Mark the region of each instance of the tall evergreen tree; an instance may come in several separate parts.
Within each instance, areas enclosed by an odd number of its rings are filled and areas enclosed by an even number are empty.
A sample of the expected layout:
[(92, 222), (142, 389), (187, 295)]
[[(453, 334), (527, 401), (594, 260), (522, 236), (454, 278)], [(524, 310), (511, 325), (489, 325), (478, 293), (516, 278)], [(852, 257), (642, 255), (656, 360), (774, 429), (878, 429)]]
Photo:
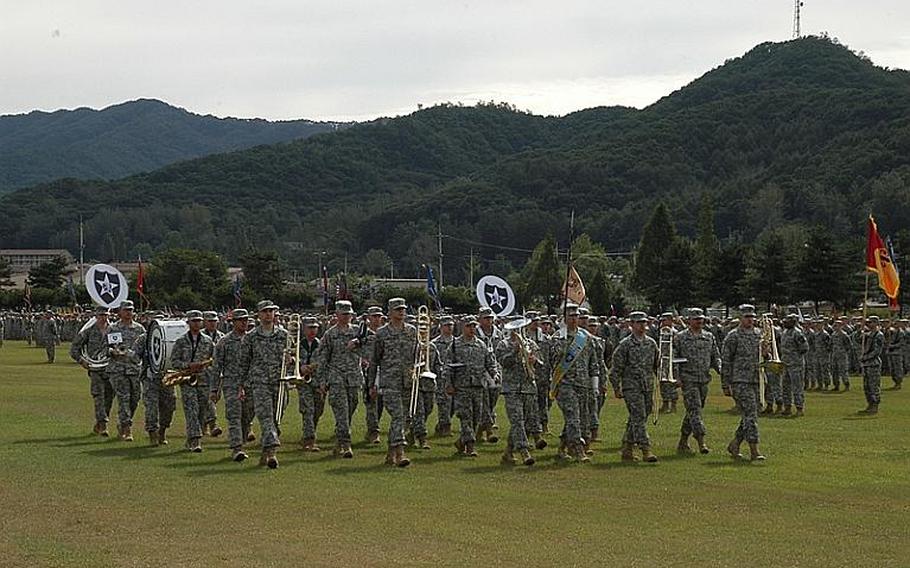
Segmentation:
[(720, 244), (715, 234), (713, 203), (708, 193), (703, 193), (698, 218), (696, 240), (694, 246), (693, 284), (695, 301), (701, 304), (707, 304), (720, 299), (721, 294), (717, 287), (719, 263)]
[(792, 274), (790, 258), (792, 254), (787, 249), (786, 242), (780, 231), (773, 230), (762, 233), (754, 244), (748, 259), (743, 281), (742, 289), (770, 310), (772, 304), (783, 304), (791, 300), (787, 293)]
[(665, 204), (661, 202), (655, 208), (643, 230), (641, 240), (635, 255), (635, 264), (632, 277), (632, 286), (639, 291), (658, 309), (663, 307), (661, 300), (661, 289), (666, 276), (666, 254), (676, 235), (675, 229)]
[(526, 265), (521, 272), (521, 284), (518, 289), (523, 306), (537, 303), (545, 305), (549, 314), (554, 308), (561, 283), (560, 264), (557, 258), (555, 237), (551, 233), (538, 243)]

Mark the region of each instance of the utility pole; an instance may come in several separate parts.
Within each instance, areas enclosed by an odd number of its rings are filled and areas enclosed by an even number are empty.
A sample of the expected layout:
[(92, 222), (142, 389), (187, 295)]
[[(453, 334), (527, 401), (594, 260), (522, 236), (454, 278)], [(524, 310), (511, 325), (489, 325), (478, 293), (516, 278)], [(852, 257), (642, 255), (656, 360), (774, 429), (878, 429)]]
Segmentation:
[(443, 286), (443, 248), (442, 241), (441, 224), (441, 220), (438, 224), (438, 232), (437, 236), (438, 246), (438, 285), (440, 291)]
[(793, 36), (793, 39), (799, 39), (801, 36), (801, 9), (805, 3), (801, 0), (794, 0)]
[(82, 215), (80, 215), (79, 230), (79, 239), (80, 261), (80, 284), (84, 284), (84, 241), (83, 220)]
[(474, 255), (473, 248), (470, 249), (469, 270), (470, 277), (469, 288), (472, 288), (474, 285)]

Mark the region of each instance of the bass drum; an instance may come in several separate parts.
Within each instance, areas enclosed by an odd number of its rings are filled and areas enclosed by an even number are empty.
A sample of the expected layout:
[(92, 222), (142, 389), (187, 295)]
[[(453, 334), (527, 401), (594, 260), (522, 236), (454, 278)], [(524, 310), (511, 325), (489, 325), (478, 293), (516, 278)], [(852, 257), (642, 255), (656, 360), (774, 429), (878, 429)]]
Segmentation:
[(171, 357), (176, 340), (187, 332), (189, 328), (186, 322), (182, 320), (153, 320), (149, 326), (147, 334), (147, 350), (149, 365), (149, 370), (152, 375), (162, 375), (170, 369)]

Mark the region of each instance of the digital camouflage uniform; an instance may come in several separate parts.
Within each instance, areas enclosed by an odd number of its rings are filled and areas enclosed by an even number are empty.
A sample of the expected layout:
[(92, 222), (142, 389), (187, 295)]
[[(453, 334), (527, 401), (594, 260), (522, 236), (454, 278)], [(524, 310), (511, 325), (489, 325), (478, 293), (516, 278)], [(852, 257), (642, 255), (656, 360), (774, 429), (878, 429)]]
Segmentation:
[(830, 334), (824, 329), (821, 329), (816, 332), (815, 343), (815, 366), (817, 383), (818, 387), (827, 389), (831, 383), (831, 368), (832, 342)]
[(901, 385), (905, 375), (904, 360), (904, 350), (905, 352), (904, 342), (908, 340), (904, 330), (893, 327), (886, 348), (891, 377), (896, 386)]
[(708, 394), (708, 387), (711, 380), (710, 369), (720, 372), (720, 354), (713, 335), (705, 330), (694, 334), (689, 328), (673, 336), (673, 354), (675, 358), (683, 358), (687, 360), (677, 366), (677, 378), (682, 384), (682, 392), (686, 413), (682, 421), (680, 433), (684, 438), (693, 435), (697, 440), (706, 436), (706, 428), (703, 420), (702, 413)]
[(583, 432), (585, 439), (590, 440), (589, 436), (593, 436), (593, 433), (600, 428), (601, 390), (601, 384), (609, 379), (605, 359), (606, 342), (603, 338), (591, 333), (591, 338), (594, 342), (592, 345), (597, 372), (591, 378), (591, 384), (590, 395), (587, 408), (588, 412), (588, 421), (589, 431)]
[(39, 338), (40, 341), (45, 348), (48, 363), (53, 363), (55, 360), (56, 350), (56, 346), (59, 341), (60, 333), (59, 327), (57, 321), (53, 318), (49, 318), (44, 320), (40, 320), (41, 324)]
[(538, 334), (537, 343), (541, 359), (541, 363), (537, 369), (536, 385), (538, 390), (537, 399), (537, 414), (541, 432), (548, 429), (549, 414), (552, 402), (549, 396), (550, 384), (552, 373), (551, 361), (553, 357), (554, 339), (541, 332)]
[(328, 399), (334, 415), (336, 444), (342, 446), (349, 446), (351, 442), (351, 419), (356, 409), (364, 384), (364, 378), (361, 363), (362, 348), (358, 341), (352, 349), (347, 346), (358, 337), (358, 329), (351, 325), (344, 327), (336, 325), (327, 330), (321, 339), (316, 356), (318, 367), (317, 375), (320, 386), (328, 389)]
[(653, 411), (653, 399), (654, 377), (658, 362), (658, 343), (647, 334), (640, 338), (632, 333), (620, 341), (613, 355), (610, 379), (613, 390), (621, 393), (629, 414), (622, 440), (624, 444), (635, 444), (642, 448), (650, 447), (650, 440), (646, 427), (646, 419)]
[[(302, 436), (304, 440), (315, 440), (318, 422), (324, 412), (325, 402), (325, 395), (320, 391), (318, 382), (315, 377), (310, 382), (297, 385), (299, 408), (302, 420)], [(303, 365), (317, 364), (316, 354), (321, 341), (315, 336), (311, 341), (304, 337), (300, 342), (301, 356), (301, 361)]]
[[(496, 407), (501, 390), (501, 369), (494, 356), (495, 373), (489, 373), (486, 378), (486, 382), (484, 394), (484, 401), (482, 417), (480, 425), (481, 430), (490, 430), (496, 423)], [(477, 327), (476, 336), (484, 342), (491, 354), (493, 354), (495, 345), (502, 339), (502, 334), (498, 327), (493, 327), (489, 334), (485, 333), (482, 327), (479, 324)]]
[(451, 344), (454, 339), (453, 336), (445, 337), (441, 335), (432, 340), (434, 348), (432, 352), (434, 359), (432, 367), (437, 376), (435, 398), (437, 413), (437, 419), (436, 432), (448, 432), (451, 428), (451, 419), (454, 414), (454, 397), (445, 392), (444, 371), (450, 362), (451, 350)]
[(251, 393), (245, 393), (242, 401), (239, 394), (243, 391), (243, 371), (241, 364), (242, 341), (245, 334), (241, 334), (231, 331), (219, 340), (214, 349), (214, 357), (213, 374), (215, 378), (210, 391), (210, 395), (223, 395), (228, 431), (228, 445), (233, 450), (240, 450), (248, 435), (248, 428), (254, 414), (253, 398)]
[[(112, 406), (114, 395), (114, 391), (105, 369), (87, 371), (90, 381), (90, 391), (93, 401), (95, 419), (96, 423), (107, 424)], [(92, 325), (84, 331), (78, 334), (70, 346), (70, 357), (77, 362), (81, 362), (81, 353), (84, 347), (89, 357), (96, 359), (101, 352), (106, 353), (108, 348), (107, 341), (108, 325), (102, 330), (96, 325)]]
[(133, 416), (139, 403), (141, 395), (140, 375), (145, 344), (145, 327), (134, 321), (129, 326), (119, 321), (109, 326), (109, 334), (120, 333), (122, 338), (120, 348), (122, 355), (112, 349), (110, 360), (107, 370), (107, 375), (111, 382), (118, 400), (118, 422), (121, 428), (132, 426)]
[(284, 352), (287, 339), (287, 330), (276, 325), (270, 332), (265, 331), (262, 326), (258, 326), (246, 334), (241, 342), (241, 351), (240, 362), (241, 374), (244, 378), (244, 390), (253, 394), (254, 412), (260, 424), (260, 440), (263, 451), (272, 450), (280, 446), (275, 418), (275, 410)]
[(881, 379), (882, 357), (884, 346), (884, 335), (879, 329), (874, 332), (864, 332), (862, 346), (863, 350), (860, 359), (860, 364), (863, 376), (863, 385), (865, 397), (868, 405), (877, 407), (881, 400)]
[(842, 329), (831, 334), (832, 346), (832, 363), (831, 368), (833, 384), (835, 389), (839, 389), (840, 383), (844, 384), (845, 388), (849, 388), (849, 374), (851, 354), (854, 349), (851, 336)]
[[(382, 412), (382, 397), (377, 394), (375, 400), (371, 399), (371, 391), (373, 387), (379, 388), (371, 379), (365, 382), (363, 393), (363, 401), (365, 409), (365, 419), (367, 430), (367, 438), (374, 436), (378, 436), (380, 432), (380, 419)], [(368, 330), (362, 354), (367, 363), (366, 372), (367, 377), (371, 376), (376, 377), (375, 373), (371, 375), (369, 372), (369, 367), (372, 363), (373, 346), (375, 345), (376, 332), (373, 330)]]
[[(183, 383), (179, 385), (186, 426), (186, 436), (188, 441), (202, 437), (202, 427), (205, 422), (209, 401), (209, 394), (211, 389), (205, 373), (201, 372), (197, 375), (195, 384)], [(189, 331), (176, 340), (171, 357), (172, 366), (176, 370), (186, 370), (191, 363), (203, 362), (213, 358), (214, 346), (210, 337), (200, 331), (196, 335)]]
[(809, 351), (809, 346), (806, 336), (797, 326), (788, 329), (784, 328), (780, 335), (780, 348), (779, 353), (784, 369), (781, 374), (783, 404), (787, 407), (794, 403), (797, 409), (804, 409), (805, 399), (804, 394), (805, 380), (803, 376), (805, 359)]
[[(502, 339), (495, 349), (496, 360), (500, 363), (502, 371), (502, 392), (510, 425), (508, 447), (517, 450), (527, 450), (529, 447), (527, 434), (538, 431), (537, 408), (537, 387), (535, 381), (536, 365), (530, 365), (530, 376), (527, 367), (523, 361), (524, 357), (518, 343), (508, 339)], [(536, 343), (527, 338), (528, 351), (536, 358), (540, 356)]]
[(805, 389), (815, 388), (819, 383), (818, 379), (817, 356), (817, 349), (818, 333), (814, 330), (810, 328), (803, 332), (808, 346), (808, 350), (805, 354), (804, 363), (804, 369), (803, 385)]
[(591, 391), (594, 377), (599, 371), (591, 334), (580, 328), (574, 332), (567, 333), (567, 337), (557, 339), (551, 354), (550, 365), (554, 370), (563, 363), (567, 347), (573, 344), (578, 333), (584, 334), (587, 338), (583, 347), (576, 355), (571, 365), (564, 373), (556, 389), (556, 400), (564, 417), (564, 429), (560, 437), (565, 447), (578, 452), (588, 442), (585, 438), (590, 435), (590, 403), (592, 399)]
[(378, 392), (383, 398), (383, 406), (390, 416), (389, 436), (388, 443), (389, 448), (396, 448), (404, 444), (410, 384), (416, 345), (416, 327), (406, 323), (400, 328), (394, 326), (390, 323), (379, 328), (376, 333), (371, 362), (368, 372), (371, 384), (378, 380)]
[(730, 390), (741, 415), (741, 420), (735, 434), (735, 440), (738, 444), (744, 441), (756, 445), (759, 441), (758, 417), (759, 395), (759, 360), (761, 331), (757, 328), (746, 329), (738, 326), (728, 334), (724, 342), (721, 371), (722, 385)]
[[(201, 417), (203, 424), (211, 427), (215, 427), (217, 420), (217, 414), (216, 403), (208, 398), (203, 406), (200, 399), (200, 403), (203, 414)], [(203, 379), (199, 384), (205, 387), (203, 391), (207, 393), (211, 391), (217, 380), (214, 367), (210, 367), (202, 373)], [(223, 338), (225, 334), (217, 329), (211, 332), (203, 328), (201, 332), (210, 338), (214, 347)]]
[(453, 387), (455, 392), (454, 397), (455, 413), (460, 422), (460, 442), (465, 445), (475, 443), (477, 431), (483, 419), (484, 390), (488, 376), (497, 372), (493, 354), (488, 350), (485, 342), (477, 337), (469, 340), (462, 336), (457, 338), (451, 343), (449, 360), (453, 364), (461, 366), (443, 368), (446, 388)]

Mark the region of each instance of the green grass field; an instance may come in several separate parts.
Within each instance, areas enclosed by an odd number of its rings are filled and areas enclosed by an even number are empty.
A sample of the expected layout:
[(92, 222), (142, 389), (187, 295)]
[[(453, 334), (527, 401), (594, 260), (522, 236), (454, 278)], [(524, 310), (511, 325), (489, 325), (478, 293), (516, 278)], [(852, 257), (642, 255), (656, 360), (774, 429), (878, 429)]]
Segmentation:
[[(441, 565), (491, 565), (750, 566), (910, 566), (910, 463), (908, 391), (892, 391), (886, 378), (881, 414), (872, 418), (854, 414), (864, 406), (860, 380), (848, 394), (809, 393), (806, 418), (760, 420), (766, 463), (734, 463), (723, 450), (738, 421), (715, 383), (706, 410), (710, 456), (676, 457), (675, 447), (681, 414), (662, 417), (659, 425), (650, 429), (660, 464), (621, 464), (617, 450), (626, 412), (620, 401), (610, 400), (604, 409), (601, 442), (590, 464), (557, 464), (552, 446), (539, 454), (537, 466), (499, 466), (503, 443), (481, 446), (477, 460), (452, 457), (452, 439), (434, 440), (433, 450), (409, 452), (413, 465), (405, 470), (383, 466), (384, 448), (357, 444), (353, 461), (296, 451), (300, 428), (295, 400), (289, 409), (278, 471), (257, 467), (255, 458), (241, 465), (229, 461), (224, 439), (206, 439), (203, 455), (182, 451), (182, 411), (178, 409), (169, 447), (146, 448), (139, 411), (137, 441), (131, 444), (89, 435), (93, 421), (87, 376), (58, 349), (58, 364), (45, 365), (43, 350), (8, 341), (0, 351), (0, 566), (231, 566), (436, 564)], [(332, 421), (329, 410), (320, 424), (320, 444), (330, 446)], [(364, 437), (363, 407), (355, 417), (355, 440)], [(501, 435), (507, 431), (507, 421), (501, 417)]]

